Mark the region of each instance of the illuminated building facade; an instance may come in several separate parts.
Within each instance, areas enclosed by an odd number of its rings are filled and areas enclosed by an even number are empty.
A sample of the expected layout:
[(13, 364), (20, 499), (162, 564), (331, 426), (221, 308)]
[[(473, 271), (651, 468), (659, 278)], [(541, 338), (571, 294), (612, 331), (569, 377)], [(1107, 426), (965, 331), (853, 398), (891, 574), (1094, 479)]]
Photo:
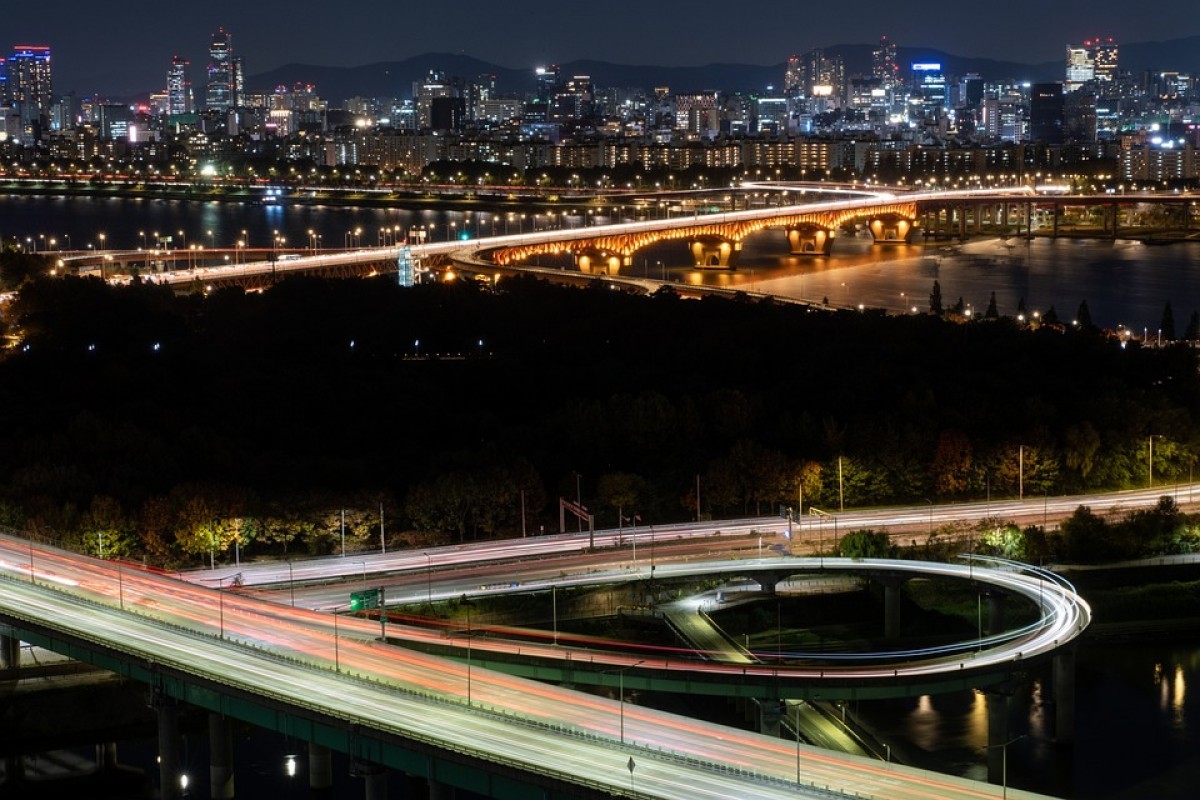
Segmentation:
[(29, 145), (38, 141), (49, 126), (50, 109), (53, 103), (51, 72), (51, 55), (49, 46), (17, 45), (6, 63), (8, 100), (19, 116), (22, 140)]
[(209, 50), (210, 59), (207, 70), (206, 106), (210, 110), (224, 112), (237, 106), (237, 72), (233, 55), (231, 34), (221, 28), (213, 35)]
[(1064, 88), (1067, 92), (1077, 91), (1093, 81), (1108, 85), (1113, 84), (1117, 78), (1119, 47), (1112, 37), (1084, 41), (1082, 44), (1068, 44), (1067, 49), (1066, 76)]
[(193, 114), (193, 103), (192, 88), (188, 73), (190, 62), (178, 56), (174, 56), (168, 72), (167, 81), (167, 115), (172, 116), (180, 116)]
[(881, 37), (879, 44), (873, 52), (872, 76), (880, 81), (885, 89), (893, 89), (899, 81), (899, 68), (897, 62), (897, 52), (896, 45), (886, 35)]

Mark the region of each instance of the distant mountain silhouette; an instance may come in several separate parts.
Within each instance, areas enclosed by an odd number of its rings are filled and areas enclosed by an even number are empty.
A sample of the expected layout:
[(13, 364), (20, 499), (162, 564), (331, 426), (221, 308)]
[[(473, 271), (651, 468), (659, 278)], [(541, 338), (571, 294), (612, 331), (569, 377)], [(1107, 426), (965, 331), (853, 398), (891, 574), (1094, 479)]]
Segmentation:
[[(447, 76), (470, 80), (480, 75), (494, 75), (500, 92), (524, 94), (535, 89), (534, 65), (513, 69), (461, 54), (431, 53), (402, 60), (347, 68), (292, 63), (246, 79), (252, 91), (304, 83), (316, 84), (317, 92), (336, 106), (353, 96), (411, 98), (413, 84), (424, 79), (430, 69), (442, 70)], [(596, 87), (644, 88), (667, 86), (674, 92), (692, 92), (718, 89), (731, 92), (761, 93), (782, 85), (785, 65), (712, 64), (690, 67), (616, 64), (604, 61), (581, 60), (560, 64), (562, 76), (589, 75)], [(1065, 60), (1034, 64), (960, 56), (929, 48), (898, 47), (897, 59), (903, 71), (916, 62), (939, 62), (949, 77), (975, 72), (987, 80), (1056, 81), (1064, 79)], [(1200, 35), (1166, 42), (1121, 44), (1121, 68), (1136, 74), (1146, 70), (1174, 69), (1184, 72), (1200, 72)], [(840, 55), (845, 62), (847, 75), (870, 74), (874, 44), (843, 44), (823, 48), (827, 53)]]

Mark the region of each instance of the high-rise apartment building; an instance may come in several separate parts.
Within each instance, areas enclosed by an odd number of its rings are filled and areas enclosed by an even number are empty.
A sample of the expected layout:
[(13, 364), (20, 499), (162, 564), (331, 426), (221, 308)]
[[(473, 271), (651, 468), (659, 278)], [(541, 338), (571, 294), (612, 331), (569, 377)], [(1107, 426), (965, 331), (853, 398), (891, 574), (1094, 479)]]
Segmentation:
[(14, 106), (19, 116), (24, 138), (28, 144), (37, 140), (48, 126), (52, 103), (51, 56), (49, 46), (16, 45), (6, 64), (8, 101)]
[(206, 105), (208, 109), (223, 112), (235, 107), (237, 103), (236, 85), (237, 81), (235, 62), (233, 54), (231, 34), (221, 28), (213, 35), (209, 50), (210, 59), (207, 70)]
[(440, 98), (457, 98), (461, 96), (458, 79), (451, 79), (441, 70), (431, 69), (427, 74), (426, 79), (421, 82), (415, 82), (413, 92), (417, 114), (417, 125), (422, 130), (430, 128), (433, 123), (432, 112), (434, 100)]
[(787, 64), (784, 79), (784, 91), (786, 95), (791, 97), (798, 96), (805, 94), (804, 79), (804, 71), (801, 58), (796, 55), (792, 55), (787, 60)]
[(810, 96), (826, 96), (841, 97), (845, 90), (845, 70), (842, 56), (827, 54), (821, 48), (805, 53), (803, 59), (806, 93)]
[(167, 77), (167, 114), (172, 117), (193, 114), (193, 103), (192, 88), (188, 73), (190, 62), (178, 56), (174, 56)]

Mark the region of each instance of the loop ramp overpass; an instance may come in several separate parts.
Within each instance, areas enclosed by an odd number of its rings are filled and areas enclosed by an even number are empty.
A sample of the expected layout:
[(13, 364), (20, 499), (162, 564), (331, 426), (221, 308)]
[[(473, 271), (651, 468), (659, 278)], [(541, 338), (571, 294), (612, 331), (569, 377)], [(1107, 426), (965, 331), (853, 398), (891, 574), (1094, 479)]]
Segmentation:
[[(291, 607), (216, 588), (205, 587), (117, 563), (96, 560), (14, 538), (0, 536), (0, 622), (4, 637), (33, 643), (146, 683), (162, 709), (181, 701), (380, 765), (498, 798), (625, 797), (691, 800), (850, 796), (884, 798), (980, 798), (1000, 796), (1000, 787), (825, 751), (514, 677), (473, 664), (469, 654), (465, 664), (377, 641), (378, 624)], [(1060, 645), (1086, 625), (1086, 609), (1069, 592), (1000, 571), (994, 578), (1013, 591), (1059, 597), (1054, 610), (1022, 646), (1031, 654)], [(963, 669), (954, 660), (926, 669)], [(1012, 797), (1034, 797), (1029, 793), (1005, 790)]]

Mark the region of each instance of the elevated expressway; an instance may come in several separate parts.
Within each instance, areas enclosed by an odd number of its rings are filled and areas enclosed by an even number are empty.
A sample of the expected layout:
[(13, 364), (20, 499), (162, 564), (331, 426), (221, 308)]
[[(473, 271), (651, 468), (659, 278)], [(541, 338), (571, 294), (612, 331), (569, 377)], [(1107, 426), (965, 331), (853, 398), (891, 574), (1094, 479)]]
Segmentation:
[[(11, 635), (148, 683), (160, 700), (174, 698), (383, 765), (497, 797), (777, 798), (839, 794), (881, 798), (974, 798), (999, 796), (1000, 788), (828, 752), (505, 675), (473, 663), (470, 644), (465, 664), (374, 641), (379, 624), (284, 606), (2, 536), (0, 540), (0, 617)], [(1030, 656), (1075, 633), (1086, 623), (1086, 607), (1041, 581), (998, 573), (995, 579), (1021, 594), (1039, 593), (1053, 610), (1021, 646)], [(631, 679), (631, 656), (605, 656), (610, 683)], [(665, 663), (652, 668), (665, 676), (685, 674), (697, 665)], [(962, 669), (960, 659), (923, 669)], [(985, 658), (1005, 658), (998, 650)]]

